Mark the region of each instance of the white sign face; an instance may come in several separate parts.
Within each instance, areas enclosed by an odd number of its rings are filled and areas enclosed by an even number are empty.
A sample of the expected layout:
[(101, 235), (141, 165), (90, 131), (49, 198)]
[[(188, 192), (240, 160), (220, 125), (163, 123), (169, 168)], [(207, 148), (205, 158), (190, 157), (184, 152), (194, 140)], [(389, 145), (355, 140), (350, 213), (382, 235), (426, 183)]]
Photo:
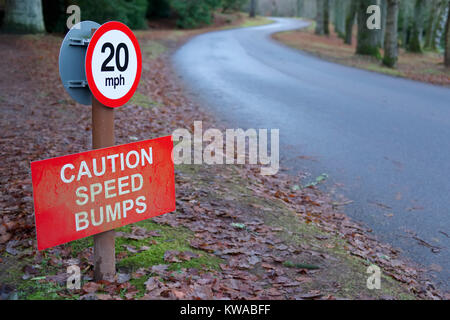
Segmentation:
[(93, 77), (99, 91), (106, 97), (110, 99), (119, 99), (126, 95), (133, 85), (137, 70), (137, 55), (131, 40), (122, 31), (112, 30), (104, 34), (98, 41), (93, 53), (92, 64)]
[(142, 58), (139, 46), (135, 37), (131, 30), (123, 24), (118, 22), (108, 22), (100, 27), (94, 34), (89, 45), (86, 57), (86, 77), (92, 93), (98, 101), (107, 106), (112, 107), (117, 107), (126, 103), (134, 93), (138, 85), (142, 68)]

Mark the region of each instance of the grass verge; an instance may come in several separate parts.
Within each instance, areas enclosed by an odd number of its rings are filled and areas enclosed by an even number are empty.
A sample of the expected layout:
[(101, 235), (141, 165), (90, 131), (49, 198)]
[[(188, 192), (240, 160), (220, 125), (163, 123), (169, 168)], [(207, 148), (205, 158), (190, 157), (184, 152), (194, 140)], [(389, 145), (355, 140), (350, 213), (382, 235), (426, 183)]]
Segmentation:
[(426, 51), (422, 54), (409, 53), (400, 47), (397, 69), (393, 69), (383, 66), (381, 61), (371, 57), (359, 55), (355, 55), (356, 47), (356, 30), (353, 31), (354, 36), (352, 41), (352, 45), (345, 44), (343, 39), (339, 38), (331, 25), (330, 28), (330, 36), (319, 36), (314, 33), (314, 21), (310, 26), (300, 30), (290, 31), (274, 34), (273, 38), (289, 46), (309, 53), (329, 61), (384, 74), (445, 86), (450, 86), (450, 68), (445, 68), (442, 54), (436, 52)]
[[(179, 166), (178, 169), (190, 178), (197, 185), (220, 185), (220, 187), (209, 191), (207, 201), (214, 203), (219, 203), (225, 199), (233, 198), (233, 205), (242, 213), (246, 213), (264, 220), (265, 224), (279, 229), (278, 236), (287, 244), (302, 248), (312, 248), (321, 254), (321, 258), (313, 257), (306, 253), (294, 254), (288, 264), (299, 265), (314, 265), (319, 264), (323, 266), (312, 275), (304, 277), (303, 288), (310, 291), (318, 290), (324, 294), (328, 294), (347, 299), (370, 299), (391, 298), (405, 300), (416, 299), (403, 284), (388, 276), (382, 276), (382, 285), (380, 290), (368, 290), (367, 285), (367, 269), (370, 263), (364, 259), (351, 255), (347, 249), (347, 242), (335, 234), (323, 231), (312, 223), (306, 223), (300, 220), (297, 213), (291, 209), (282, 201), (275, 198), (271, 199), (263, 198), (251, 190), (251, 183), (241, 178), (235, 168), (231, 167), (205, 166)], [(292, 268), (290, 276), (295, 277), (297, 272), (296, 268)], [(255, 267), (254, 273), (266, 272)], [(233, 178), (226, 180), (222, 178), (224, 174)]]

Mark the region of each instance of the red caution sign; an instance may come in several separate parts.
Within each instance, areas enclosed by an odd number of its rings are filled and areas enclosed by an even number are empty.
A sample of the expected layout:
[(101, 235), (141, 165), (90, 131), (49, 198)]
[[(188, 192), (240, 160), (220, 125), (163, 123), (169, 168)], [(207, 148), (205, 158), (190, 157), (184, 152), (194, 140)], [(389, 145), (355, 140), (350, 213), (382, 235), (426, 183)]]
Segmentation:
[(175, 211), (175, 191), (174, 168), (172, 157), (173, 144), (171, 136), (85, 152), (31, 163), (38, 248), (40, 250), (89, 236), (170, 212)]

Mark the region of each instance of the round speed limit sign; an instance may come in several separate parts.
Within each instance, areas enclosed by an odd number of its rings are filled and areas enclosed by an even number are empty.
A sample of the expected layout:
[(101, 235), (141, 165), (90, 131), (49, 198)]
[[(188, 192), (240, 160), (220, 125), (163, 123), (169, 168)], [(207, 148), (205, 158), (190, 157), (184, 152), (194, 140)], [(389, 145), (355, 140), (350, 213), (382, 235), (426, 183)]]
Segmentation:
[(139, 83), (142, 69), (142, 56), (138, 42), (134, 34), (125, 24), (113, 21), (105, 23), (97, 29), (91, 39), (87, 50), (85, 66), (86, 70), (86, 78), (90, 89), (94, 97), (101, 103), (106, 106), (115, 108), (123, 105), (128, 102), (133, 95)]

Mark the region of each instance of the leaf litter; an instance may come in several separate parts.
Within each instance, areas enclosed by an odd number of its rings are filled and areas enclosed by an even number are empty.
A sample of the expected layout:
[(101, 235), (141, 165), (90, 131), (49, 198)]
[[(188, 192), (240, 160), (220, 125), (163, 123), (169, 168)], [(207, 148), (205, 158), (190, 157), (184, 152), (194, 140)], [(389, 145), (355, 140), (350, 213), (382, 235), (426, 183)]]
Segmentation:
[[(234, 182), (234, 173), (248, 182), (247, 190), (255, 197), (272, 202), (280, 201), (295, 212), (300, 224), (314, 224), (324, 232), (338, 236), (346, 241), (346, 251), (382, 267), (384, 273), (406, 284), (410, 292), (420, 298), (442, 298), (431, 282), (423, 281), (418, 270), (399, 260), (383, 259), (381, 254), (397, 257), (398, 252), (367, 235), (367, 231), (336, 210), (331, 201), (314, 187), (328, 177), (324, 174), (302, 189), (288, 176), (263, 177), (259, 175), (259, 169), (251, 166), (235, 166), (237, 173), (220, 167), (209, 167), (196, 179), (180, 170), (176, 170), (177, 212), (152, 219), (159, 224), (187, 228), (195, 234), (189, 243), (192, 248), (224, 259), (219, 270), (202, 270), (195, 268), (184, 268), (174, 272), (169, 265), (197, 258), (199, 254), (189, 251), (166, 251), (163, 256), (165, 264), (151, 266), (126, 273), (119, 273), (114, 281), (93, 282), (93, 248), (84, 249), (75, 254), (71, 246), (63, 245), (40, 252), (36, 250), (30, 165), (32, 161), (89, 150), (91, 146), (90, 108), (76, 104), (65, 93), (58, 76), (57, 61), (60, 38), (53, 36), (38, 38), (1, 35), (0, 48), (1, 55), (0, 68), (5, 72), (0, 84), (2, 99), (2, 115), (0, 119), (0, 154), (3, 160), (0, 170), (0, 253), (3, 259), (4, 251), (16, 258), (29, 257), (33, 262), (22, 271), (26, 281), (50, 282), (62, 285), (66, 278), (60, 273), (50, 276), (41, 276), (41, 270), (35, 266), (47, 263), (59, 270), (76, 261), (82, 271), (84, 283), (78, 293), (81, 299), (335, 299), (330, 290), (311, 289), (304, 284), (320, 282), (316, 267), (326, 266), (329, 258), (321, 248), (306, 244), (297, 246), (281, 240), (279, 234), (285, 232), (284, 228), (267, 225), (260, 215), (272, 212), (271, 206), (253, 204), (245, 208), (232, 198), (212, 199), (208, 196), (213, 192), (220, 192), (220, 182)], [(171, 134), (174, 129), (192, 124), (194, 120), (202, 119), (207, 124), (216, 125), (216, 121), (187, 99), (168, 66), (167, 53), (153, 59), (144, 59), (144, 72), (140, 88), (154, 104), (150, 109), (131, 104), (123, 107), (116, 113), (116, 139), (119, 144)], [(133, 240), (157, 239), (161, 234), (133, 225), (130, 232), (117, 232), (117, 236)], [(117, 260), (149, 247), (126, 245), (126, 252), (121, 252)], [(130, 280), (146, 278), (143, 296)], [(164, 36), (155, 32), (140, 35), (148, 40)], [(62, 290), (57, 293), (63, 298), (71, 298), (73, 293)], [(219, 184), (211, 184), (207, 190), (202, 182), (215, 180)], [(296, 257), (309, 257), (309, 261), (295, 261)], [(31, 60), (37, 68), (27, 68)], [(315, 240), (326, 242), (327, 238)]]

